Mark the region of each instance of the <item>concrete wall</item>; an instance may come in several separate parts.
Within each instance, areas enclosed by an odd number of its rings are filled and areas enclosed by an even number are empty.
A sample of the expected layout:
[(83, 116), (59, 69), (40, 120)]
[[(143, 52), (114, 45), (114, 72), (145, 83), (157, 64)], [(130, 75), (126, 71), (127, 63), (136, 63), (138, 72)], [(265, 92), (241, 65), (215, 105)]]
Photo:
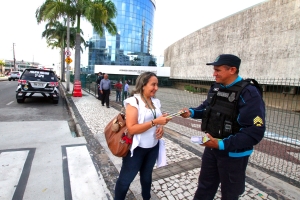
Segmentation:
[(247, 77), (260, 78), (297, 78), (299, 81), (300, 75), (300, 0), (270, 0), (235, 14), (221, 20), (203, 28), (185, 37), (168, 47), (164, 53), (165, 66), (171, 67), (170, 77), (175, 78), (190, 78), (211, 77), (213, 72), (212, 67), (204, 65), (208, 62), (214, 61), (219, 54), (225, 53), (229, 53), (237, 55), (241, 58), (242, 62), (240, 70), (240, 75), (245, 78)]

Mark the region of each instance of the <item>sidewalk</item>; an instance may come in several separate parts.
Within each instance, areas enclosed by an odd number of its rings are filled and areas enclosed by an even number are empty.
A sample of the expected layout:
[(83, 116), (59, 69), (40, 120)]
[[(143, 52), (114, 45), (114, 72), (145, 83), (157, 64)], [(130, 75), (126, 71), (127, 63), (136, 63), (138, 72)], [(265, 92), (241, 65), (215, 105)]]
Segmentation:
[[(174, 131), (174, 127), (179, 125), (171, 121), (166, 127), (166, 132), (164, 138), (166, 144), (167, 158), (168, 165), (163, 168), (154, 168), (152, 188), (152, 199), (160, 199), (164, 200), (173, 199), (192, 199), (196, 189), (201, 163), (201, 157), (204, 148), (198, 145), (192, 144), (189, 138)], [(82, 90), (84, 97), (68, 97), (70, 107), (73, 111), (80, 131), (87, 140), (87, 146), (91, 154), (95, 161), (94, 164), (99, 167), (100, 173), (102, 174), (108, 188), (113, 196), (115, 182), (121, 167), (122, 159), (112, 155), (109, 150), (106, 143), (103, 131), (107, 123), (117, 114), (121, 107), (120, 103), (113, 102), (115, 98), (114, 93), (110, 96), (111, 104), (111, 108), (101, 107), (101, 102), (95, 98), (95, 96)], [(247, 171), (246, 190), (240, 199), (297, 199), (300, 194), (300, 189), (293, 186), (258, 170), (248, 166)], [(142, 199), (141, 195), (139, 177), (137, 176), (131, 185), (129, 194), (127, 195), (127, 199)], [(215, 198), (217, 200), (222, 199), (219, 190)], [(70, 91), (72, 91), (72, 84), (70, 84)], [(185, 129), (189, 132), (189, 127)]]

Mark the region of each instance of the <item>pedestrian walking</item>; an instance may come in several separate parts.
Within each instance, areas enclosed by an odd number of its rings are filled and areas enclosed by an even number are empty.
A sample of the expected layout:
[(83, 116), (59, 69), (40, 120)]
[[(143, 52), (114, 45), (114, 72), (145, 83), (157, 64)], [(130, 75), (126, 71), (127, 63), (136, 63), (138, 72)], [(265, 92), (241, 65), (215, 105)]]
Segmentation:
[(150, 193), (152, 180), (152, 172), (159, 153), (159, 144), (158, 140), (161, 139), (164, 133), (163, 126), (172, 118), (166, 118), (167, 114), (161, 114), (161, 105), (159, 99), (154, 97), (158, 88), (158, 80), (156, 75), (151, 72), (143, 72), (137, 79), (137, 80), (134, 92), (133, 90), (134, 96), (124, 100), (124, 106), (126, 109), (126, 124), (130, 135), (133, 135), (133, 140), (130, 151), (128, 153), (122, 160), (122, 165), (119, 177), (116, 183), (115, 192), (115, 200), (124, 200), (127, 192), (131, 183), (139, 171), (140, 173), (140, 180), (142, 191), (142, 198), (145, 200), (149, 200), (151, 197)]
[(182, 110), (187, 111), (181, 116), (185, 118), (189, 117), (202, 119), (201, 129), (208, 134), (206, 134), (209, 139), (206, 143), (202, 144), (205, 148), (202, 158), (202, 164), (198, 182), (198, 186), (193, 200), (213, 200), (220, 183), (221, 183), (221, 190), (222, 200), (237, 200), (245, 189), (245, 173), (249, 157), (253, 151), (253, 146), (257, 144), (262, 140), (265, 130), (265, 106), (261, 95), (258, 89), (247, 81), (244, 80), (238, 75), (241, 61), (239, 57), (231, 54), (221, 54), (214, 62), (206, 64), (215, 66), (213, 75), (216, 81), (211, 87), (208, 93), (207, 99), (199, 106), (195, 108), (183, 108)]
[(129, 86), (127, 81), (125, 81), (124, 89), (123, 93), (124, 95), (124, 99), (128, 99), (127, 98), (129, 91)]
[(111, 108), (109, 106), (109, 99), (111, 88), (111, 82), (108, 78), (108, 74), (105, 73), (104, 75), (104, 79), (101, 80), (100, 85), (100, 91), (102, 95), (102, 98), (101, 101), (103, 107), (105, 102), (107, 108)]
[(116, 94), (116, 102), (119, 101), (121, 101), (121, 93), (123, 85), (119, 82), (121, 81), (119, 81), (115, 84)]
[(96, 79), (97, 84), (98, 98), (96, 99), (101, 100), (102, 99), (102, 95), (100, 91), (100, 83), (103, 78), (103, 76), (102, 72), (99, 72), (98, 74), (97, 81)]

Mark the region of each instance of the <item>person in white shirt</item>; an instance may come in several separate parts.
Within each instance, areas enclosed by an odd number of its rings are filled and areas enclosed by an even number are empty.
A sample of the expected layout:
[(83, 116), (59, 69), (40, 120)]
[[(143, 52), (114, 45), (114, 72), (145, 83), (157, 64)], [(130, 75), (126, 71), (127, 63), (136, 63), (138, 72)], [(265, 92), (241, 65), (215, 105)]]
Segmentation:
[(130, 151), (128, 153), (123, 159), (122, 165), (119, 177), (116, 183), (115, 192), (115, 200), (124, 200), (130, 185), (134, 179), (138, 172), (140, 172), (140, 178), (143, 200), (148, 200), (151, 198), (150, 191), (151, 191), (152, 175), (153, 168), (157, 159), (159, 150), (159, 144), (158, 140), (161, 139), (164, 133), (163, 126), (172, 118), (168, 118), (166, 114), (162, 114), (160, 101), (155, 96), (155, 94), (158, 89), (158, 80), (156, 74), (149, 72), (143, 72), (137, 79), (135, 88), (132, 92), (134, 96), (124, 100), (124, 106), (126, 109), (126, 123), (129, 133), (134, 136)]

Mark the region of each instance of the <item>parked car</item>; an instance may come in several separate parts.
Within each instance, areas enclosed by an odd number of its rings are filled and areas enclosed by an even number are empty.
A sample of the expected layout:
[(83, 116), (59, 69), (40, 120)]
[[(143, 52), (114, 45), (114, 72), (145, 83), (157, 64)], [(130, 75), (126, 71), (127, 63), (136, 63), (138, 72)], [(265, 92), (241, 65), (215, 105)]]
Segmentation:
[(26, 98), (30, 98), (31, 97), (35, 94), (41, 94), (43, 97), (52, 99), (53, 103), (57, 104), (59, 100), (59, 83), (57, 77), (53, 71), (46, 70), (42, 69), (25, 69), (20, 78), (18, 81), (18, 86), (16, 90), (16, 98), (18, 103), (22, 103), (24, 102)]
[(9, 81), (13, 80), (14, 81), (17, 79), (19, 79), (22, 73), (23, 72), (17, 71), (11, 71), (9, 74), (8, 79)]

